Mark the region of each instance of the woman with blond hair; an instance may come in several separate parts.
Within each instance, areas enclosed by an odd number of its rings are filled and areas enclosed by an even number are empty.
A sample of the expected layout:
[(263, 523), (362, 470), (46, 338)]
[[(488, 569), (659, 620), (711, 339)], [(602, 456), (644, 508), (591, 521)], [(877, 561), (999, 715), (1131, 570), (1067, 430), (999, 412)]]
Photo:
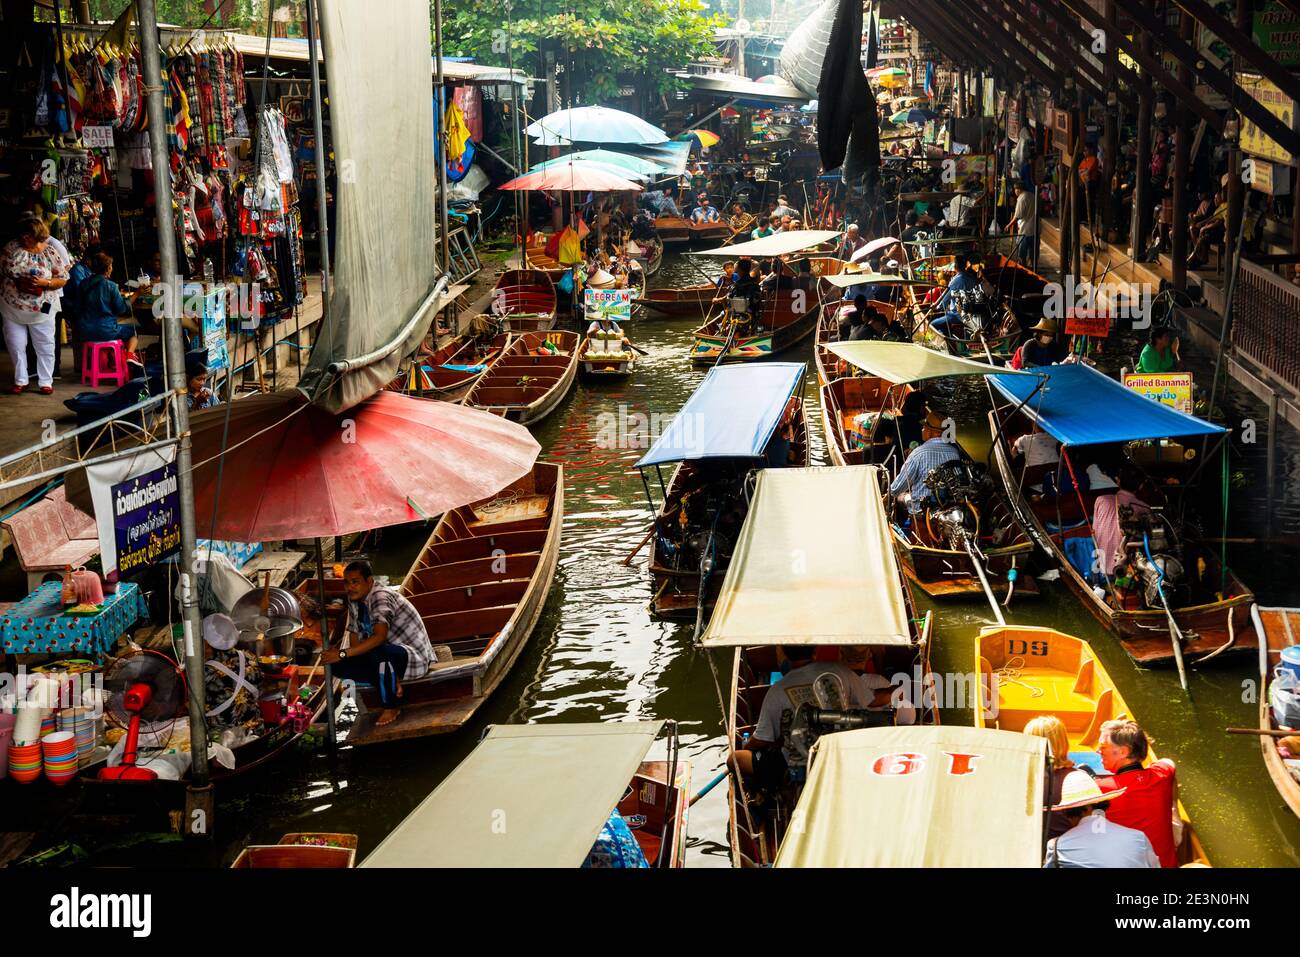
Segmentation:
[[(1060, 719), (1053, 715), (1035, 717), (1024, 726), (1023, 733), (1047, 739), (1052, 754), (1053, 774), (1051, 802), (1053, 806), (1061, 803), (1062, 788), (1065, 778), (1076, 767), (1069, 756), (1069, 745), (1066, 727)], [(1073, 825), (1063, 811), (1052, 811), (1049, 818), (1048, 829), (1049, 840), (1067, 832)]]

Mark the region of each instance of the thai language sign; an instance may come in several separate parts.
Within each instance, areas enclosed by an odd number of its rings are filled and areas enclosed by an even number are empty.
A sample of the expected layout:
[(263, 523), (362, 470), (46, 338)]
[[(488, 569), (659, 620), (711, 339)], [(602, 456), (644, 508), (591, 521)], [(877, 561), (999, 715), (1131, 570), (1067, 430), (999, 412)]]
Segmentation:
[(1293, 68), (1300, 67), (1300, 14), (1287, 9), (1277, 0), (1272, 0), (1255, 12), (1253, 20), (1253, 37), (1257, 45), (1282, 65)]
[(584, 290), (584, 309), (587, 320), (594, 320), (604, 318), (619, 322), (629, 321), (631, 317), (632, 289), (589, 289)]
[[(1258, 102), (1280, 119), (1286, 127), (1292, 128), (1295, 112), (1295, 102), (1270, 81), (1262, 77), (1239, 74), (1237, 78), (1239, 85)], [(1271, 138), (1263, 133), (1255, 123), (1243, 114), (1241, 118), (1240, 147), (1248, 154), (1286, 164), (1292, 161), (1292, 156)]]
[(117, 563), (119, 573), (128, 574), (178, 552), (181, 544), (177, 465), (170, 463), (160, 468), (131, 478), (112, 486), (111, 495)]
[(1149, 398), (1188, 414), (1192, 414), (1192, 373), (1134, 373), (1123, 375), (1123, 386)]

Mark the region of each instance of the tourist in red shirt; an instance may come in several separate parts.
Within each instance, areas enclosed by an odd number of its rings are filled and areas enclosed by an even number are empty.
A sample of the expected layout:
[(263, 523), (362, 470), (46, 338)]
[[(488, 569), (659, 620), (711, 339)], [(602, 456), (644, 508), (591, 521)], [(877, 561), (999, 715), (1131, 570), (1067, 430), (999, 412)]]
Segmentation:
[(1104, 791), (1124, 788), (1125, 793), (1111, 801), (1107, 817), (1111, 822), (1142, 831), (1148, 837), (1163, 867), (1178, 867), (1173, 822), (1176, 813), (1177, 787), (1174, 762), (1163, 758), (1143, 768), (1149, 749), (1147, 736), (1136, 722), (1124, 719), (1102, 723), (1098, 748), (1105, 769), (1112, 777), (1098, 779)]

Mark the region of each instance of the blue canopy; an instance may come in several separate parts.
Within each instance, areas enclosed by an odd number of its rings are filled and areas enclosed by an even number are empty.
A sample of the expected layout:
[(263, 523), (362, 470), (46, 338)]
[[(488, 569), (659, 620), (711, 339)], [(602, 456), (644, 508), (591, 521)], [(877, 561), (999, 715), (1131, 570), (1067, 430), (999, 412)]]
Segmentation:
[(803, 363), (765, 363), (714, 367), (650, 450), (637, 464), (638, 468), (670, 462), (729, 457), (760, 458), (782, 417), (786, 403), (802, 382), (806, 369)]
[(1040, 427), (1066, 445), (1075, 446), (1225, 433), (1225, 429), (1176, 410), (1126, 388), (1118, 382), (1084, 364), (1067, 364), (1034, 368), (1035, 376), (1013, 375), (992, 375), (990, 380), (1002, 395), (1017, 404), (1025, 400), (1038, 386), (1040, 374), (1047, 379), (1041, 392), (1028, 400), (1023, 409)]

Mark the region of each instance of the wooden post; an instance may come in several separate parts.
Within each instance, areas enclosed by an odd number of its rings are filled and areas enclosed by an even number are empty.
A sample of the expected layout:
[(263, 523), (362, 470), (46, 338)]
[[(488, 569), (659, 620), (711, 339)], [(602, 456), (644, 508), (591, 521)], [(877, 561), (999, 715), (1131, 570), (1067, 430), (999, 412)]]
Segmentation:
[[(1228, 150), (1227, 167), (1228, 182), (1227, 187), (1228, 214), (1225, 232), (1225, 250), (1224, 259), (1226, 264), (1229, 257), (1228, 243), (1234, 242), (1239, 233), (1239, 229), (1244, 206), (1246, 189), (1242, 179), (1243, 152), (1237, 147)], [(1251, 0), (1237, 0), (1236, 13), (1236, 26), (1248, 34), (1251, 29)], [(1225, 277), (1227, 268), (1225, 264)]]
[[(1152, 192), (1150, 186), (1150, 173), (1154, 94), (1153, 84), (1145, 81), (1139, 89), (1139, 105), (1137, 121), (1136, 172), (1130, 238), (1132, 249), (1131, 255), (1136, 259), (1141, 256), (1151, 229)], [(1151, 49), (1150, 35), (1141, 31), (1140, 42), (1143, 54), (1149, 54)]]
[[(1075, 133), (1072, 146), (1071, 185), (1071, 251), (1070, 270), (1079, 282), (1082, 278), (1083, 273), (1082, 266), (1081, 222), (1087, 213), (1085, 205), (1086, 201), (1085, 188), (1078, 174), (1085, 135), (1085, 123), (1086, 113), (1084, 93), (1076, 84)], [(1096, 243), (1094, 238), (1093, 247), (1095, 252)]]
[[(1180, 102), (1177, 109), (1177, 121), (1174, 162), (1173, 206), (1172, 221), (1172, 275), (1174, 289), (1185, 292), (1187, 281), (1188, 233), (1187, 229), (1188, 209), (1188, 183), (1190, 168), (1190, 150), (1192, 134), (1191, 110)], [(1191, 16), (1185, 11), (1180, 11), (1180, 37), (1187, 42), (1193, 40), (1195, 24)], [(1178, 73), (1179, 81), (1190, 88), (1194, 80), (1190, 67), (1180, 62)]]
[[(1110, 95), (1115, 92), (1117, 84), (1114, 65), (1117, 57), (1117, 52), (1108, 41), (1103, 63), (1106, 82), (1107, 100), (1104, 115), (1102, 161), (1102, 189), (1098, 191), (1101, 205), (1101, 217), (1105, 241), (1109, 243), (1116, 239), (1119, 227), (1115, 214), (1116, 205), (1113, 201), (1114, 186), (1113, 181), (1116, 172), (1118, 151), (1118, 115), (1119, 111), (1118, 96), (1114, 105), (1109, 102)], [(1115, 20), (1115, 0), (1105, 0), (1104, 15), (1109, 23)]]
[(1073, 220), (1073, 188), (1074, 172), (1068, 162), (1070, 153), (1073, 149), (1074, 138), (1068, 136), (1057, 167), (1057, 217), (1059, 241), (1058, 246), (1058, 254), (1060, 277), (1063, 282), (1070, 269), (1073, 257), (1073, 231), (1071, 227)]

